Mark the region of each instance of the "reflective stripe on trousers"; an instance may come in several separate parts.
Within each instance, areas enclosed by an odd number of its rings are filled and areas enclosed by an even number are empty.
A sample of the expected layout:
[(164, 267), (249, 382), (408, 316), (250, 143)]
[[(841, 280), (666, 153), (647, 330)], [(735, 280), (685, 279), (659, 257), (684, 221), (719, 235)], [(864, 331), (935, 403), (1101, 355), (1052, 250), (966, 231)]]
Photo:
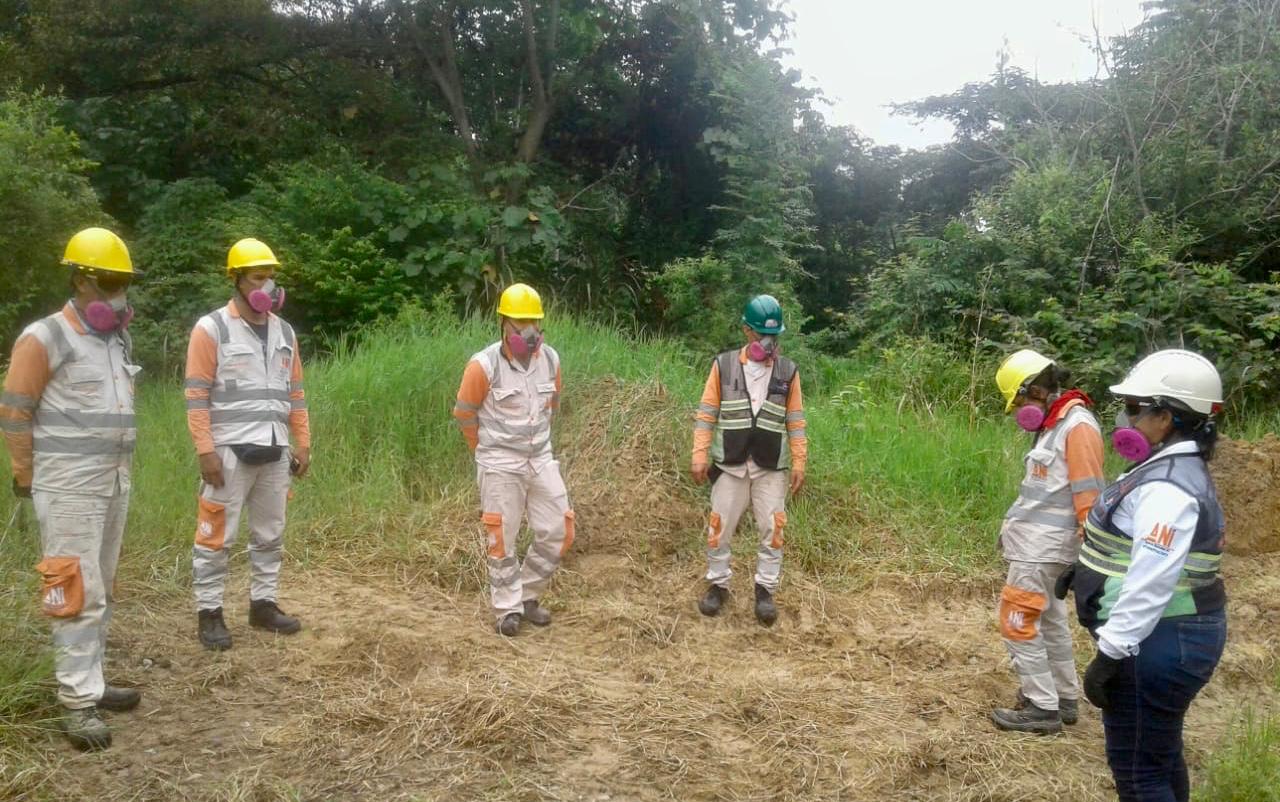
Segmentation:
[[(521, 611), (523, 601), (540, 598), (572, 541), (572, 513), (558, 462), (553, 460), (536, 473), (518, 474), (479, 468), (478, 473), (492, 608), (499, 620), (508, 613)], [(534, 537), (522, 563), (517, 556), (517, 542), (526, 515)]]
[(756, 522), (758, 541), (755, 582), (772, 591), (776, 590), (780, 576), (785, 519), (785, 502), (788, 486), (788, 472), (779, 470), (765, 471), (753, 480), (749, 477), (739, 478), (727, 473), (721, 474), (714, 483), (711, 494), (711, 518), (707, 530), (707, 550), (708, 568), (706, 579), (713, 584), (728, 587), (732, 573), (731, 564), (732, 539), (742, 515), (750, 504)]
[(248, 547), (251, 576), (250, 598), (276, 600), (281, 566), (288, 490), (291, 482), (287, 449), (282, 459), (263, 465), (247, 465), (240, 462), (229, 446), (217, 446), (216, 452), (222, 460), (224, 485), (221, 489), (202, 483), (197, 521), (197, 537), (193, 552), (193, 587), (197, 609), (206, 610), (222, 607), (228, 567), (229, 548), (235, 543), (242, 513), (247, 510), (250, 538)]
[(83, 587), (83, 605), (77, 616), (50, 618), (55, 655), (55, 675), (58, 683), (57, 700), (67, 708), (86, 708), (94, 705), (104, 692), (103, 660), (109, 622), (114, 602), (113, 587), (129, 503), (129, 493), (118, 481), (112, 496), (87, 495), (33, 491), (33, 501), (41, 533), (43, 557), (79, 557), (79, 576)]
[[(1054, 597), (1054, 587), (1057, 579), (1069, 566), (1056, 563), (1037, 563), (1013, 561), (1009, 565), (1005, 588), (1013, 588), (1043, 596), (1043, 608), (1029, 623), (1035, 634), (1031, 637), (1009, 638), (1009, 622), (1001, 621), (1004, 641), (1025, 697), (1042, 709), (1059, 710), (1059, 699), (1078, 699), (1081, 695), (1080, 684), (1074, 661), (1067, 603)], [(1007, 601), (1000, 605), (999, 615), (1004, 616), (1030, 613)]]

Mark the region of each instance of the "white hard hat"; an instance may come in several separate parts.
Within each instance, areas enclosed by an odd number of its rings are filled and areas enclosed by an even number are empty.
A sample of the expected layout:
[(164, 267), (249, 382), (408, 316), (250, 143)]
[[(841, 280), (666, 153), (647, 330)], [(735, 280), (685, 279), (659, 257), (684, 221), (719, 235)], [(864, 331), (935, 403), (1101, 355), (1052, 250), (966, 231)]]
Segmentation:
[(1193, 411), (1206, 415), (1212, 414), (1223, 400), (1222, 382), (1218, 371), (1208, 359), (1189, 350), (1168, 349), (1153, 353), (1134, 366), (1122, 382), (1110, 387), (1111, 393), (1120, 396), (1177, 400)]

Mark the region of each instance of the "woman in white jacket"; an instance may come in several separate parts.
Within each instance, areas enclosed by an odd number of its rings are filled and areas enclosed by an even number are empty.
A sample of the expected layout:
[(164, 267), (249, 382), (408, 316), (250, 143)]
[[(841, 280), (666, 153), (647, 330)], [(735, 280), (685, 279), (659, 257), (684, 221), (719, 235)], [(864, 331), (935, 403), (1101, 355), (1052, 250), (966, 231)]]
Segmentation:
[(1223, 652), (1226, 637), (1225, 592), (1219, 573), (1225, 522), (1207, 466), (1217, 438), (1214, 416), (1222, 402), (1222, 384), (1215, 366), (1197, 353), (1166, 349), (1143, 359), (1112, 392), (1125, 402), (1112, 441), (1118, 453), (1138, 465), (1105, 489), (1086, 519), (1086, 534), (1073, 581), (1078, 618), (1096, 639), (1098, 650), (1083, 680), (1086, 697), (1103, 711), (1107, 755), (1121, 802), (1187, 802), (1190, 781), (1183, 756), (1182, 723), (1192, 700), (1209, 680)]

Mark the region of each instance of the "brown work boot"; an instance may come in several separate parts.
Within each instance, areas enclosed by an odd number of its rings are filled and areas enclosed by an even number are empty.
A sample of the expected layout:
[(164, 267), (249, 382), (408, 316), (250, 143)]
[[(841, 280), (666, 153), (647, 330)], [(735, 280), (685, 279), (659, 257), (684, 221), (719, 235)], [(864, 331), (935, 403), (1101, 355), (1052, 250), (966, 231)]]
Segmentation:
[(998, 708), (992, 711), (991, 717), (996, 726), (1003, 730), (1041, 734), (1056, 734), (1062, 731), (1062, 720), (1058, 711), (1045, 710), (1037, 706), (1032, 702), (1028, 701), (1022, 709), (1006, 708)]
[(92, 706), (81, 709), (64, 709), (60, 722), (60, 726), (69, 741), (80, 750), (99, 750), (108, 748), (112, 742), (111, 730), (102, 719), (96, 707)]
[(497, 631), (502, 635), (506, 637), (513, 637), (517, 635), (519, 630), (521, 619), (521, 614), (512, 612), (505, 615), (497, 622)]
[(545, 608), (540, 605), (536, 599), (532, 599), (523, 601), (523, 619), (537, 626), (546, 626), (550, 624), (552, 619), (550, 612)]
[(205, 649), (220, 651), (230, 649), (232, 645), (232, 639), (223, 619), (223, 611), (221, 607), (210, 610), (198, 610), (198, 638)]
[(302, 627), (299, 619), (287, 615), (280, 609), (275, 600), (251, 600), (249, 616), (249, 624), (253, 627), (270, 631), (278, 634), (289, 635), (297, 633)]
[(703, 597), (699, 600), (698, 605), (699, 611), (705, 616), (711, 617), (717, 615), (728, 595), (728, 589), (712, 583), (707, 589)]
[(126, 688), (106, 685), (102, 696), (97, 703), (98, 709), (114, 712), (126, 712), (134, 709), (139, 705), (141, 698), (141, 692), (133, 688)]

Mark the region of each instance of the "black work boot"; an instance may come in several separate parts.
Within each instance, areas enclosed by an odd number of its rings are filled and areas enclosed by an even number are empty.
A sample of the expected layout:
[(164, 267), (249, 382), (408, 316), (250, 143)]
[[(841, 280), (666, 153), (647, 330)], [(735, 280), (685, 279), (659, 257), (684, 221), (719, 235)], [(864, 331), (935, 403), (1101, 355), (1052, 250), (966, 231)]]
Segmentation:
[(992, 711), (991, 717), (996, 726), (1003, 730), (1041, 734), (1056, 734), (1062, 731), (1062, 720), (1058, 711), (1045, 710), (1038, 707), (1032, 702), (1028, 701), (1022, 709), (1006, 708), (998, 708)]
[[(1062, 723), (1066, 725), (1075, 725), (1078, 721), (1078, 699), (1070, 699), (1059, 697), (1059, 713)], [(1015, 710), (1021, 710), (1031, 703), (1019, 689), (1017, 693), (1017, 700), (1013, 708)]]
[(545, 608), (540, 605), (536, 599), (532, 599), (523, 601), (523, 618), (536, 626), (548, 626), (551, 622), (551, 613)]
[(126, 712), (137, 707), (141, 699), (141, 692), (133, 688), (126, 688), (106, 685), (102, 696), (97, 703), (98, 708), (113, 712)]
[(772, 626), (777, 617), (777, 609), (770, 591), (760, 584), (755, 584), (755, 614), (758, 621), (765, 626)]
[(84, 709), (64, 709), (59, 725), (68, 739), (73, 745), (82, 750), (98, 750), (105, 749), (111, 745), (112, 739), (110, 729), (102, 719), (96, 707), (92, 706)]
[(517, 635), (519, 630), (521, 619), (521, 614), (512, 612), (505, 615), (497, 622), (497, 631), (502, 635), (506, 637), (513, 637)]
[(289, 635), (297, 633), (302, 627), (299, 619), (287, 615), (280, 609), (275, 600), (251, 600), (249, 616), (249, 623), (251, 627), (267, 630), (278, 634)]
[(224, 623), (222, 607), (209, 610), (199, 610), (198, 615), (198, 630), (199, 640), (205, 649), (221, 651), (230, 649), (232, 645), (231, 636)]
[(700, 600), (698, 604), (699, 611), (705, 616), (711, 617), (718, 614), (728, 594), (728, 589), (715, 584), (711, 584), (704, 595)]

